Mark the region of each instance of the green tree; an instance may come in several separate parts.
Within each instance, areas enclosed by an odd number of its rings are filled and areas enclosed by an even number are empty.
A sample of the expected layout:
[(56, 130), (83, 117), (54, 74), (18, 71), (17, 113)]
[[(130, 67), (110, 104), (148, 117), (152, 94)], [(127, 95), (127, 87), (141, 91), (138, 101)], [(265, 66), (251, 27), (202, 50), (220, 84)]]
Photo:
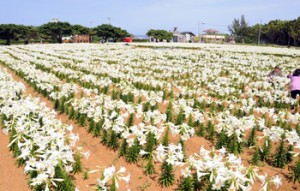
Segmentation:
[(161, 41), (165, 40), (169, 42), (173, 37), (173, 36), (172, 32), (169, 32), (165, 30), (156, 30), (152, 29), (150, 30), (145, 34), (150, 37), (150, 36), (156, 39), (156, 41), (158, 41), (163, 42)]
[(52, 43), (53, 42), (57, 41), (58, 43), (62, 43), (62, 37), (64, 36), (71, 35), (72, 33), (72, 27), (70, 23), (66, 22), (50, 22), (45, 24), (44, 24), (41, 26), (39, 28), (40, 33), (46, 37), (51, 39)]
[(288, 41), (289, 37), (288, 33), (289, 27), (288, 29), (287, 21), (275, 20), (274, 21), (270, 21), (266, 26), (265, 29), (265, 33), (267, 38), (270, 43), (279, 44), (281, 45), (288, 44)]
[(87, 27), (81, 25), (75, 24), (77, 25), (73, 25), (72, 28), (72, 34), (75, 35), (82, 35), (80, 34), (89, 35), (90, 33), (90, 29)]
[(294, 20), (289, 22), (289, 27), (288, 25), (289, 31), (289, 33), (288, 31), (290, 38), (291, 36), (294, 40), (294, 45), (299, 45), (300, 41), (300, 15), (298, 18)]
[(24, 39), (24, 43), (27, 44), (32, 40), (37, 39), (38, 39), (39, 36), (38, 27), (30, 26), (24, 26), (21, 33), (21, 38)]
[(118, 42), (116, 41), (120, 40), (125, 37), (131, 36), (127, 31), (118, 27), (113, 26), (109, 24), (103, 24), (98, 26), (93, 29), (95, 33), (97, 36), (102, 38), (103, 40), (108, 41), (110, 39), (114, 42)]
[(6, 45), (10, 45), (12, 40), (16, 39), (21, 33), (22, 27), (21, 25), (9, 24), (1, 24), (0, 27), (0, 39), (2, 39), (6, 40), (5, 46)]
[(234, 19), (231, 26), (230, 24), (228, 27), (228, 29), (233, 36), (235, 37), (236, 41), (240, 42), (244, 42), (245, 39), (244, 39), (247, 33), (248, 27), (248, 22), (247, 24), (244, 14), (243, 16), (242, 14), (241, 19)]

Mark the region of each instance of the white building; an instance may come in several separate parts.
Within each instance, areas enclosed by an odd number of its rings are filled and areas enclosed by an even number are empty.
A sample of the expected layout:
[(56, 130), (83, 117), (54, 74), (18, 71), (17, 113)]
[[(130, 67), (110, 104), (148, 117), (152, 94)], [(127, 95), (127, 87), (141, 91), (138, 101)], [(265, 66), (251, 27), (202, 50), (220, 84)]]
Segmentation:
[(225, 36), (223, 35), (218, 34), (219, 31), (218, 31), (214, 29), (209, 29), (202, 31), (206, 33), (206, 34), (200, 36), (201, 41), (207, 43), (224, 43), (225, 39)]
[(191, 32), (185, 31), (187, 32), (181, 32), (177, 31), (177, 27), (174, 27), (174, 28), (173, 32), (172, 30), (173, 36), (172, 42), (182, 42), (184, 43), (189, 42), (193, 42), (193, 38), (196, 37), (194, 36), (196, 35)]

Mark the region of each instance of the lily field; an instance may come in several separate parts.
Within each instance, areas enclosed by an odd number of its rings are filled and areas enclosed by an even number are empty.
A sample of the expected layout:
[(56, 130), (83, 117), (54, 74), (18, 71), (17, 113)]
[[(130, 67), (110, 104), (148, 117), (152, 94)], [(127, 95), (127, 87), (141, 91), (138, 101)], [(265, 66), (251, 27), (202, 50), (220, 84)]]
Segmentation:
[[(59, 44), (0, 46), (0, 170), (0, 190), (68, 191), (103, 190), (146, 190), (215, 191), (280, 190), (291, 191), (300, 189), (300, 99), (293, 100), (290, 96), (290, 79), (286, 76), (300, 67), (300, 49), (277, 47), (266, 47), (235, 45), (152, 43), (131, 44)], [(274, 77), (271, 83), (267, 74), (278, 64), (281, 69), (284, 77)], [(291, 110), (293, 104), (295, 109)]]

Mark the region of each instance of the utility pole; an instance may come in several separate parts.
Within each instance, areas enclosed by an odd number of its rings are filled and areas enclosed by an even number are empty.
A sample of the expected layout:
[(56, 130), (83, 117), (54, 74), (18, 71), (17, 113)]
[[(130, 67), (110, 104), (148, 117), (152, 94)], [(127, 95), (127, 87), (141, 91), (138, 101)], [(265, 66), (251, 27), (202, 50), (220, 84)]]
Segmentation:
[(206, 24), (204, 22), (200, 22), (198, 19), (198, 34), (199, 42), (201, 43), (200, 30), (200, 25)]
[(198, 20), (198, 38), (200, 35), (200, 22)]
[[(90, 32), (92, 30), (93, 22), (91, 19), (90, 24)], [(91, 32), (89, 35), (90, 35), (90, 43), (91, 43), (93, 39), (92, 38)]]
[(109, 17), (107, 17), (108, 21), (109, 26), (110, 24), (111, 18)]
[(261, 32), (261, 27), (262, 23), (261, 25), (261, 19), (260, 22), (259, 32), (258, 39), (258, 46), (260, 44), (260, 40)]

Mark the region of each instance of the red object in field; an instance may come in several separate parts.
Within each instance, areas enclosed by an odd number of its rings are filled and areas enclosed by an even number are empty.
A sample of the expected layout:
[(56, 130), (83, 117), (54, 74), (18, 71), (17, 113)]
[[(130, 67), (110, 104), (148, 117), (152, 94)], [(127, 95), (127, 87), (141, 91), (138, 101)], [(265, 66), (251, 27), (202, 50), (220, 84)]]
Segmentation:
[(132, 37), (125, 37), (124, 39), (123, 37), (123, 42), (132, 42)]

